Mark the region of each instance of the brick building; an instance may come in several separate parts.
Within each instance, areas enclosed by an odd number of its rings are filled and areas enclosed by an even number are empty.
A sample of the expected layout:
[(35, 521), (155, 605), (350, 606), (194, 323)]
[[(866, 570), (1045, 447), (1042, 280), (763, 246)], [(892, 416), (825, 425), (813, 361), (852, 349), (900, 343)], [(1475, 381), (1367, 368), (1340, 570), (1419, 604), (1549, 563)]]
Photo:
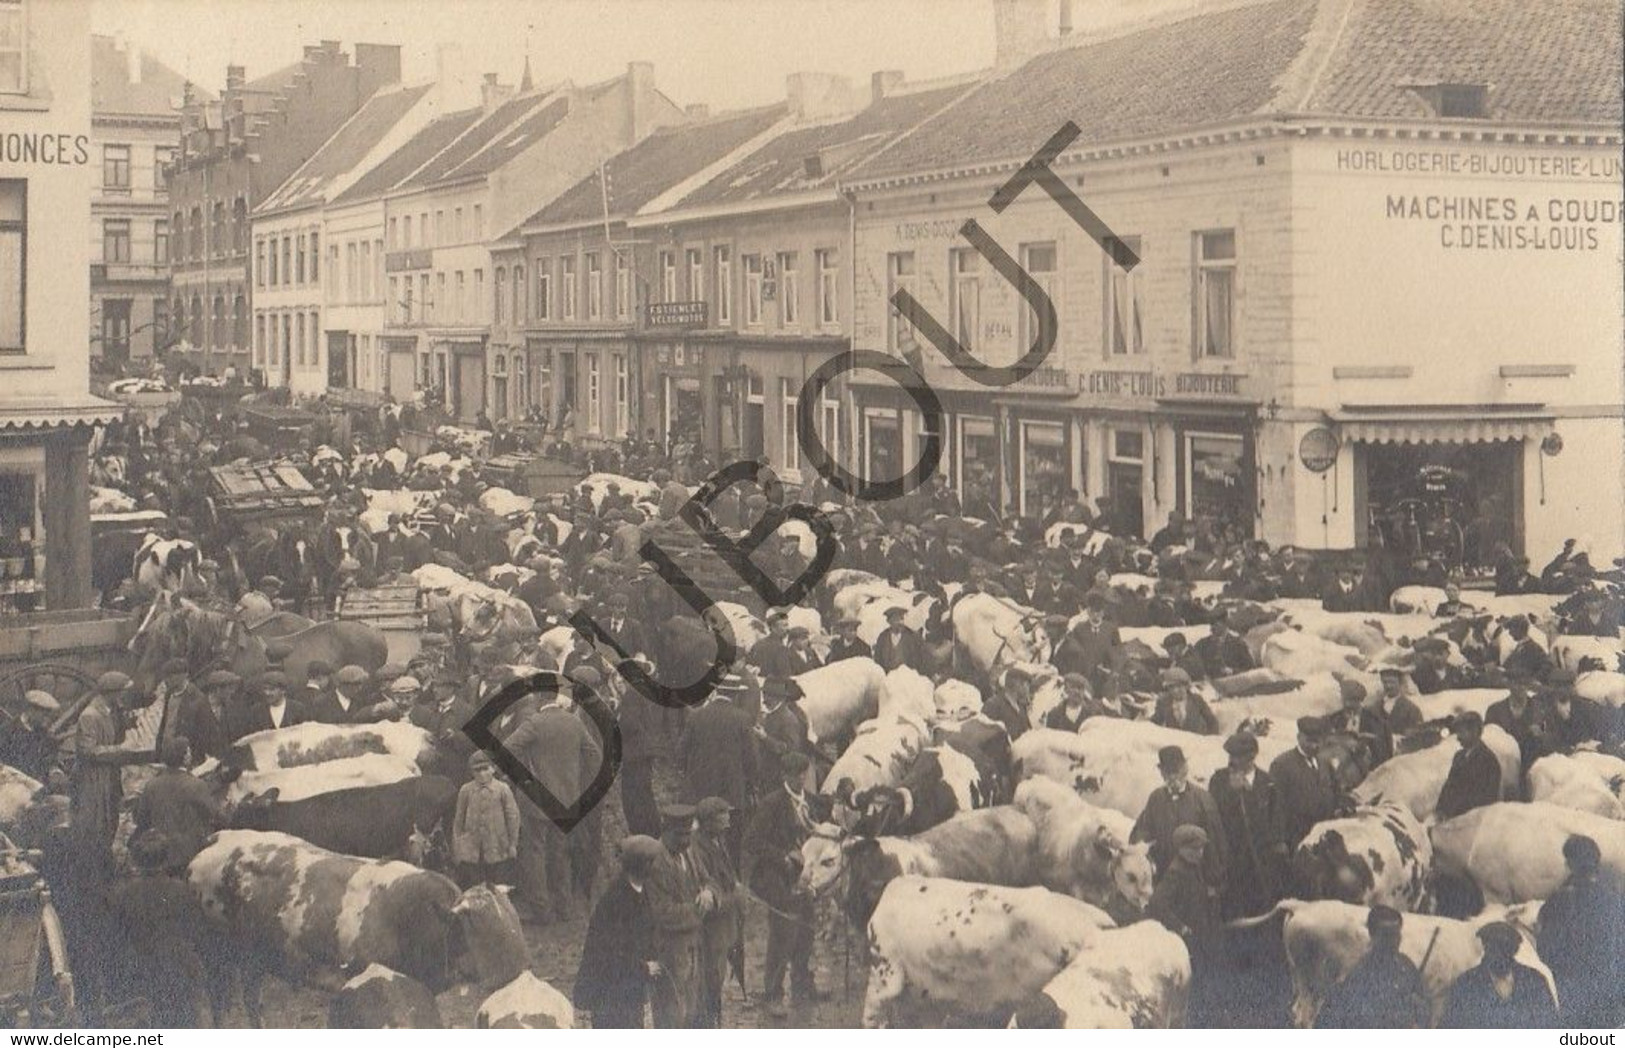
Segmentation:
[[(955, 371), (926, 344), (923, 367), (949, 414), (945, 465), (957, 484), (984, 483), (1001, 507), (1039, 515), (1070, 487), (1108, 503), (1113, 525), (1150, 535), (1178, 510), (1276, 542), (1331, 549), (1447, 542), (1462, 559), (1484, 561), (1497, 540), (1547, 556), (1582, 518), (1608, 557), (1621, 548), (1621, 508), (1611, 485), (1586, 485), (1584, 471), (1621, 473), (1619, 130), (1621, 111), (1618, 6), (1575, 1), (1533, 8), (1501, 0), (1416, 5), (1396, 0), (1264, 0), (1047, 40), (1033, 6), (1010, 0), (1000, 21), (1033, 55), (1023, 62), (1001, 43), (1002, 71), (852, 174), (857, 210), (857, 347), (900, 353), (923, 341), (887, 303), (904, 286), (988, 365), (1012, 364), (1032, 342), (1033, 310), (957, 232), (972, 217), (1051, 294), (1060, 338), (1045, 366), (1015, 385), (994, 391)], [(1035, 185), (995, 216), (988, 196), (1069, 120), (1083, 130), (1053, 167), (1141, 260), (1125, 270)], [(918, 454), (920, 415), (894, 385), (858, 382), (864, 462), (870, 475), (898, 475)], [(1588, 322), (1565, 302), (1614, 302)], [(1539, 58), (1502, 42), (1544, 40)]]
[(242, 66), (227, 67), (225, 89), (218, 101), (204, 100), (191, 93), (183, 100), (181, 138), (170, 181), (172, 321), (189, 356), (206, 371), (219, 372), (230, 362), (242, 370), (251, 364), (250, 212), (312, 155), (380, 88), (399, 83), (401, 50), (396, 45), (356, 44), (354, 62), (336, 40), (306, 47), (301, 61), (251, 81)]
[(180, 105), (185, 89), (184, 78), (134, 45), (99, 34), (91, 39), (92, 154), (99, 174), (90, 210), (91, 356), (110, 372), (165, 348), (170, 335), (169, 314), (170, 215), (165, 170), (172, 159), (180, 132)]

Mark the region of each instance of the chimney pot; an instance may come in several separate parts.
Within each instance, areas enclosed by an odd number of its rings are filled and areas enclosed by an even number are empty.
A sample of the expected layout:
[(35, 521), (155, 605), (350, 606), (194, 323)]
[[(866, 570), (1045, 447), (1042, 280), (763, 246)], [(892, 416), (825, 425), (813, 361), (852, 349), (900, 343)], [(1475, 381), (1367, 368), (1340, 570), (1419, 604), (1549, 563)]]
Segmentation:
[(226, 71), (226, 86), (228, 90), (242, 88), (246, 81), (246, 71), (243, 65), (228, 65)]
[(871, 102), (878, 101), (895, 93), (897, 89), (904, 83), (904, 73), (899, 70), (881, 70), (872, 74), (871, 85)]
[(995, 63), (999, 69), (1010, 69), (1022, 64), (1043, 50), (1048, 42), (1046, 19), (1047, 13), (1047, 0), (994, 0), (995, 34)]
[(1058, 35), (1063, 38), (1068, 36), (1073, 32), (1072, 7), (1072, 0), (1059, 0)]

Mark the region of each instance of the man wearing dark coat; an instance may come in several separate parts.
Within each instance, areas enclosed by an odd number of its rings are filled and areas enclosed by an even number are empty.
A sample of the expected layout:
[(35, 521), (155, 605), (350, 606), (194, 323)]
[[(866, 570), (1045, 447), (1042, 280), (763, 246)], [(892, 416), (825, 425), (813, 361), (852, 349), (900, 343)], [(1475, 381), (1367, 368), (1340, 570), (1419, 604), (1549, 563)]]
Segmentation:
[(1117, 626), (1104, 617), (1105, 601), (1103, 597), (1092, 593), (1087, 602), (1086, 619), (1072, 628), (1057, 648), (1051, 661), (1063, 673), (1079, 673), (1098, 685), (1100, 667), (1112, 667), (1116, 649), (1122, 642)]
[(1293, 850), (1315, 824), (1332, 816), (1336, 808), (1337, 799), (1330, 770), (1318, 756), (1318, 750), (1327, 730), (1319, 717), (1307, 716), (1297, 720), (1297, 747), (1276, 757), (1269, 770), (1281, 804), (1281, 822), (1288, 851)]
[(1162, 672), (1163, 694), (1159, 697), (1151, 721), (1161, 726), (1204, 735), (1218, 734), (1217, 721), (1211, 709), (1202, 697), (1191, 690), (1191, 678), (1182, 668), (1174, 667)]
[(1259, 744), (1254, 734), (1244, 731), (1229, 736), (1224, 743), (1229, 765), (1210, 777), (1210, 791), (1229, 850), (1230, 866), (1221, 903), (1226, 918), (1258, 915), (1270, 909), (1285, 890), (1287, 854), (1276, 787), (1268, 773), (1255, 765)]
[[(720, 797), (736, 810), (748, 812), (755, 792), (756, 781), (754, 721), (731, 698), (732, 687), (727, 692), (719, 685), (701, 706), (689, 712), (677, 749), (677, 763), (682, 775), (684, 798), (694, 803), (706, 797)], [(730, 829), (728, 836), (729, 853), (737, 860), (740, 853), (742, 829)]]
[(79, 715), (73, 741), (74, 779), (70, 821), (88, 869), (103, 876), (112, 873), (111, 847), (116, 834), (122, 797), (121, 766), (143, 760), (143, 753), (123, 748), (120, 704), (134, 685), (130, 678), (119, 671), (105, 671), (97, 681), (93, 698)]
[(1586, 1028), (1616, 1028), (1625, 1023), (1625, 997), (1619, 990), (1625, 983), (1625, 952), (1620, 949), (1619, 936), (1625, 925), (1625, 894), (1607, 884), (1601, 875), (1601, 849), (1591, 837), (1573, 835), (1562, 846), (1569, 878), (1541, 908), (1537, 952), (1551, 970), (1558, 991), (1564, 1025)]
[[(1522, 942), (1521, 934), (1510, 924), (1496, 920), (1478, 929), (1484, 952), (1480, 964), (1462, 974), (1450, 988), (1448, 1002), (1440, 1023), (1442, 1029), (1549, 1029), (1559, 1025), (1558, 1008), (1543, 974), (1516, 961), (1515, 956)], [(1618, 1023), (1578, 1023), (1565, 1014), (1563, 1025), (1612, 1026)], [(1607, 988), (1610, 995), (1618, 999), (1620, 986), (1616, 981)]]
[(664, 850), (659, 841), (647, 836), (633, 835), (621, 842), (621, 873), (600, 897), (589, 920), (572, 1000), (577, 1009), (591, 1014), (593, 1029), (643, 1028), (650, 989), (663, 973), (655, 957), (646, 885), (650, 868)]
[(238, 691), (242, 679), (227, 669), (217, 669), (204, 678), (202, 692), (190, 691), (184, 693), (179, 705), (173, 712), (174, 733), (189, 739), (192, 763), (196, 764), (209, 757), (223, 760), (232, 742), (225, 727), (229, 713), (239, 700)]
[(816, 807), (817, 800), (803, 788), (810, 761), (803, 753), (785, 753), (780, 763), (781, 785), (760, 802), (747, 832), (745, 878), (752, 892), (769, 908), (765, 966), (764, 1001), (769, 1014), (783, 1016), (784, 973), (789, 969), (792, 995), (799, 1003), (820, 998), (810, 969), (816, 923), (813, 899), (797, 891), (801, 865), (800, 848), (824, 813)]
[(888, 627), (880, 635), (874, 645), (873, 659), (887, 672), (906, 665), (924, 674), (928, 669), (925, 648), (919, 634), (904, 624), (906, 609), (893, 605), (884, 612)]
[(1461, 747), (1452, 759), (1451, 766), (1436, 805), (1437, 817), (1442, 821), (1500, 800), (1502, 783), (1499, 763), (1494, 754), (1482, 740), (1483, 724), (1481, 716), (1472, 710), (1456, 715), (1452, 727)]
[(158, 755), (165, 767), (147, 783), (135, 800), (132, 813), (135, 832), (152, 831), (164, 842), (165, 852), (162, 868), (169, 873), (184, 874), (187, 865), (202, 848), (209, 835), (219, 828), (222, 820), (220, 806), (207, 783), (185, 770), (189, 757), (189, 744), (185, 736), (173, 736), (161, 741)]
[(305, 723), (311, 719), (303, 701), (289, 696), (289, 683), (285, 675), (279, 671), (267, 671), (256, 679), (251, 689), (253, 693), (248, 700), (228, 709), (226, 723), (227, 734), (234, 741), (256, 732)]
[(781, 760), (786, 753), (795, 752), (812, 755), (808, 719), (794, 700), (801, 695), (800, 688), (792, 679), (778, 677), (765, 680), (761, 688), (763, 707), (758, 743), (760, 756), (756, 763), (758, 790), (765, 795), (779, 785)]
[(628, 688), (623, 695), (617, 714), (622, 740), (621, 765), (618, 773), (623, 811), (629, 831), (634, 834), (651, 835), (658, 833), (659, 815), (653, 789), (653, 768), (662, 726), (663, 708), (650, 701), (634, 688)]
[(795, 625), (786, 630), (786, 653), (785, 658), (788, 671), (787, 675), (793, 677), (820, 667), (824, 664), (810, 645), (810, 633), (806, 626)]
[(858, 619), (850, 617), (843, 617), (834, 624), (838, 635), (830, 642), (826, 664), (830, 664), (850, 658), (872, 658), (872, 648), (857, 635), (857, 629), (860, 624)]
[(1414, 1029), (1426, 1026), (1427, 1006), (1421, 975), (1415, 965), (1400, 952), (1404, 916), (1389, 906), (1372, 906), (1367, 917), (1367, 927), (1370, 937), (1370, 951), (1328, 994), (1315, 1020), (1316, 1029)]
[(1528, 690), (1522, 684), (1512, 684), (1506, 697), (1490, 705), (1484, 713), (1485, 723), (1499, 727), (1514, 739), (1519, 745), (1522, 770), (1525, 774), (1535, 761), (1546, 754), (1550, 729), (1548, 722), (1549, 712), (1545, 704), (1532, 700)]
[[(576, 713), (565, 707), (557, 693), (538, 706), (514, 716), (512, 729), (502, 742), (537, 781), (564, 804), (574, 804), (600, 768), (602, 754), (597, 743)], [(550, 908), (555, 920), (570, 919), (573, 898), (570, 842), (566, 835), (534, 804), (522, 803), (517, 870), (521, 891), (539, 914)], [(597, 674), (584, 667), (574, 679), (588, 690), (602, 683)]]
[(346, 725), (374, 723), (381, 719), (382, 712), (378, 698), (372, 687), (371, 675), (362, 667), (348, 664), (335, 674), (333, 689), (321, 691), (311, 703), (310, 718), (320, 723)]
[(654, 1028), (688, 1028), (699, 1015), (701, 992), (701, 930), (703, 914), (715, 901), (701, 883), (699, 871), (690, 851), (696, 809), (687, 805), (672, 805), (662, 810), (662, 854), (656, 857), (648, 873), (647, 888), (655, 955), (664, 972), (653, 988), (652, 1013)]
[(1254, 662), (1245, 642), (1239, 637), (1229, 631), (1227, 622), (1221, 617), (1212, 621), (1210, 634), (1198, 641), (1194, 647), (1195, 652), (1203, 661), (1207, 676), (1214, 679), (1254, 669)]
[(786, 608), (774, 608), (767, 611), (765, 619), (769, 634), (754, 644), (746, 656), (746, 661), (757, 669), (762, 677), (793, 675), (790, 667), (789, 650), (786, 636), (788, 627)]
[(1200, 827), (1205, 833), (1204, 872), (1208, 883), (1216, 886), (1225, 884), (1228, 850), (1217, 808), (1208, 792), (1188, 779), (1189, 769), (1183, 750), (1178, 746), (1164, 746), (1158, 752), (1158, 767), (1165, 784), (1152, 791), (1131, 832), (1131, 842), (1150, 842), (1150, 856), (1160, 876), (1168, 870), (1174, 858), (1174, 833), (1179, 827), (1187, 825)]
[(1168, 840), (1170, 857), (1147, 906), (1146, 915), (1181, 937), (1189, 951), (1191, 966), (1190, 1003), (1190, 1024), (1194, 1027), (1209, 1025), (1222, 1000), (1215, 976), (1223, 950), (1217, 882), (1212, 879), (1208, 857), (1209, 835), (1200, 826), (1182, 823), (1172, 831)]

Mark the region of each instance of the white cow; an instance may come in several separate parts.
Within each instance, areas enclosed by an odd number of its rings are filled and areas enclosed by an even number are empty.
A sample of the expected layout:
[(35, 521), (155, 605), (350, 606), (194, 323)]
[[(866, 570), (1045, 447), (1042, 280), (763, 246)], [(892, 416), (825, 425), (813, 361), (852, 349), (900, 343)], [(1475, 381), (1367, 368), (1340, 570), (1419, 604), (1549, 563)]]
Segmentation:
[(873, 597), (862, 604), (855, 613), (859, 621), (858, 636), (872, 646), (888, 626), (885, 614), (890, 607), (905, 608), (904, 625), (916, 631), (923, 631), (935, 611), (937, 600), (919, 591), (892, 590), (886, 594)]
[(1593, 659), (1600, 663), (1604, 670), (1617, 670), (1620, 666), (1621, 653), (1625, 650), (1625, 642), (1618, 637), (1601, 637), (1562, 635), (1551, 638), (1550, 650), (1554, 663), (1573, 672), (1578, 672), (1584, 659)]
[(1407, 585), (1396, 588), (1390, 596), (1390, 609), (1397, 614), (1419, 614), (1434, 615), (1447, 598), (1445, 591), (1438, 587), (1418, 585)]
[(896, 787), (902, 782), (910, 766), (930, 741), (930, 731), (926, 721), (907, 715), (878, 716), (859, 725), (852, 742), (836, 761), (825, 777), (820, 792), (833, 797), (854, 797), (877, 787)]
[(1092, 528), (1088, 525), (1068, 522), (1057, 522), (1046, 528), (1044, 540), (1047, 547), (1052, 549), (1061, 547), (1063, 536), (1069, 533), (1077, 534), (1083, 538), (1079, 546), (1085, 554), (1093, 556), (1100, 552), (1111, 537), (1108, 533)]
[(937, 717), (934, 682), (909, 667), (904, 666), (887, 673), (879, 704), (879, 716), (905, 718), (922, 721), (928, 725), (934, 723)]
[(979, 690), (973, 685), (965, 681), (949, 679), (936, 686), (933, 697), (936, 708), (936, 721), (952, 723), (965, 720), (979, 712), (982, 708), (983, 698)]
[(1575, 684), (1575, 693), (1581, 697), (1616, 709), (1625, 708), (1625, 673), (1604, 670), (1587, 672), (1578, 675)]
[(535, 506), (535, 499), (519, 495), (506, 488), (487, 488), (479, 494), (478, 503), (481, 508), (498, 517), (522, 516), (533, 511)]
[(718, 601), (715, 605), (724, 615), (732, 629), (735, 643), (741, 655), (748, 653), (756, 643), (768, 636), (769, 631), (765, 623), (742, 605), (728, 601)]
[[(1070, 787), (1088, 802), (1137, 818), (1151, 792), (1163, 783), (1157, 768), (1157, 752), (1166, 745), (1180, 745), (1186, 756), (1192, 781), (1206, 789), (1212, 773), (1229, 764), (1219, 736), (1207, 736), (1166, 728), (1147, 722), (1098, 717), (1085, 720), (1077, 734), (1039, 728), (1026, 732), (1011, 745), (1022, 778), (1046, 777)], [(1295, 747), (1295, 736), (1260, 736), (1259, 765), (1266, 767), (1275, 757)]]
[(1436, 872), (1468, 880), (1477, 885), (1487, 903), (1509, 904), (1550, 898), (1568, 877), (1562, 847), (1570, 835), (1586, 835), (1595, 840), (1601, 849), (1603, 877), (1618, 891), (1625, 891), (1625, 825), (1600, 815), (1542, 802), (1528, 803), (1503, 802), (1476, 809), (1432, 827)]
[[(1387, 801), (1403, 804), (1422, 823), (1432, 823), (1435, 818), (1438, 799), (1460, 745), (1454, 736), (1445, 736), (1436, 745), (1409, 753), (1398, 754), (1374, 769), (1352, 792), (1358, 803), (1375, 805)], [(1517, 796), (1521, 771), (1521, 754), (1518, 742), (1497, 725), (1484, 725), (1483, 741), (1495, 756), (1501, 769), (1502, 797)]]
[(1111, 918), (1094, 906), (1042, 888), (1010, 888), (907, 875), (889, 883), (869, 923), (870, 970), (863, 1012), (865, 1028), (938, 1025), (957, 1015), (1006, 1019), (1011, 1011), (1043, 988), (1102, 930), (1114, 927)]
[(995, 666), (1016, 663), (1047, 662), (1051, 653), (1051, 642), (1043, 627), (1041, 614), (1007, 599), (985, 594), (975, 594), (959, 601), (953, 608), (951, 614), (955, 643), (966, 652), (976, 666), (985, 673), (992, 671)]
[(1318, 674), (1334, 674), (1345, 676), (1365, 670), (1368, 662), (1358, 649), (1330, 641), (1315, 634), (1303, 631), (1283, 631), (1265, 638), (1260, 651), (1260, 661), (1263, 666), (1292, 679), (1305, 680)]
[(1432, 846), (1425, 829), (1406, 806), (1394, 801), (1360, 807), (1351, 815), (1322, 821), (1313, 826), (1295, 850), (1293, 865), (1298, 878), (1309, 887), (1308, 894), (1318, 898), (1337, 898), (1366, 905), (1386, 905), (1404, 911), (1420, 910), (1428, 898), (1427, 881), (1432, 861)]
[(808, 720), (811, 738), (815, 741), (832, 738), (843, 733), (859, 723), (877, 715), (885, 685), (886, 673), (871, 658), (853, 658), (836, 662), (801, 674), (794, 678), (804, 694), (798, 704)]
[(1625, 820), (1625, 760), (1604, 753), (1580, 751), (1571, 754), (1551, 754), (1536, 760), (1529, 772), (1530, 799), (1588, 812), (1616, 820)]
[(1119, 897), (1137, 911), (1143, 911), (1151, 897), (1153, 872), (1147, 843), (1130, 844), (1133, 820), (1120, 812), (1088, 804), (1067, 787), (1048, 779), (1038, 778), (1023, 781), (1016, 790), (1013, 804), (1030, 817), (1038, 830), (1038, 882), (1048, 888), (1109, 910)]
[(635, 502), (658, 501), (660, 494), (659, 486), (653, 483), (611, 473), (593, 473), (586, 477), (577, 485), (577, 489), (588, 493), (593, 510), (598, 513), (609, 490), (609, 485), (616, 484), (620, 494), (630, 497)]
[(1082, 945), (1074, 959), (1045, 986), (1038, 999), (1022, 1005), (1011, 1027), (1075, 1029), (1178, 1029), (1184, 1026), (1191, 974), (1190, 957), (1183, 940), (1157, 922), (1145, 920), (1125, 928), (1104, 930)]

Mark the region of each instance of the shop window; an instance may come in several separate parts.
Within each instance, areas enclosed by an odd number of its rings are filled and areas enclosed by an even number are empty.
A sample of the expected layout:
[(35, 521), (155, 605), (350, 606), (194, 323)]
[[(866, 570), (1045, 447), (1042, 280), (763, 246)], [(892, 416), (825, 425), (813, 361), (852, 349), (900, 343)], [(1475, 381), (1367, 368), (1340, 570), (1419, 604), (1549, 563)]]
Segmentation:
[(1209, 522), (1217, 534), (1227, 527), (1235, 526), (1243, 536), (1250, 534), (1253, 515), (1249, 506), (1243, 469), (1244, 439), (1237, 434), (1185, 433), (1185, 469), (1186, 513), (1192, 520)]
[(0, 474), (0, 613), (44, 610), (45, 544), (40, 525), (39, 474), (6, 472)]
[(742, 257), (745, 280), (744, 320), (747, 325), (757, 325), (761, 324), (763, 284), (762, 256), (756, 254), (749, 254)]
[(157, 297), (152, 300), (153, 322), (152, 344), (155, 350), (163, 348), (168, 342), (170, 326), (169, 311), (169, 304), (167, 298)]
[(872, 482), (881, 482), (901, 477), (904, 471), (902, 459), (902, 432), (900, 419), (895, 411), (872, 409), (864, 415), (864, 451), (866, 474), (863, 479)]
[[(1021, 258), (1023, 267), (1034, 282), (1040, 286), (1055, 308), (1057, 315), (1061, 313), (1061, 304), (1058, 299), (1057, 274), (1058, 265), (1056, 245), (1052, 242), (1021, 244)], [(1015, 351), (1023, 355), (1037, 340), (1039, 334), (1037, 314), (1024, 296), (1017, 294), (1017, 299), (1019, 342)]]
[(103, 261), (109, 263), (127, 263), (131, 261), (131, 222), (126, 219), (104, 219), (103, 224)]
[(1124, 249), (1142, 258), (1140, 237), (1128, 237), (1109, 244), (1104, 262), (1107, 336), (1105, 342), (1109, 356), (1137, 355), (1144, 352), (1142, 265), (1126, 271), (1117, 261)]
[(131, 190), (131, 147), (127, 144), (106, 144), (103, 149), (103, 192), (112, 195), (128, 195)]
[(818, 274), (818, 305), (820, 325), (828, 327), (838, 324), (838, 253), (833, 249), (820, 249), (815, 252)]
[(888, 255), (887, 320), (887, 349), (897, 355), (913, 352), (917, 347), (916, 332), (912, 324), (907, 321), (892, 303), (898, 291), (914, 292), (916, 279), (915, 256), (913, 252), (895, 252)]
[(1058, 504), (1067, 489), (1071, 488), (1066, 428), (1062, 422), (1027, 421), (1020, 423), (1020, 508), (1023, 515), (1040, 519), (1049, 509)]
[(799, 323), (799, 290), (797, 264), (798, 256), (796, 252), (782, 252), (778, 254), (779, 272), (780, 324), (785, 327), (793, 327)]
[(731, 248), (725, 245), (713, 248), (717, 303), (717, 315), (716, 320), (718, 325), (731, 323), (732, 306), (731, 257)]
[(952, 333), (962, 347), (970, 351), (979, 329), (981, 255), (973, 248), (955, 248), (950, 253), (950, 310), (953, 326)]
[(960, 494), (965, 513), (973, 516), (992, 511), (997, 504), (997, 468), (999, 448), (996, 424), (994, 418), (983, 416), (960, 416), (959, 421), (959, 446), (956, 467), (956, 487)]
[(1198, 263), (1195, 293), (1197, 320), (1197, 358), (1233, 358), (1235, 354), (1234, 309), (1236, 266), (1235, 232), (1226, 230), (1196, 234)]

